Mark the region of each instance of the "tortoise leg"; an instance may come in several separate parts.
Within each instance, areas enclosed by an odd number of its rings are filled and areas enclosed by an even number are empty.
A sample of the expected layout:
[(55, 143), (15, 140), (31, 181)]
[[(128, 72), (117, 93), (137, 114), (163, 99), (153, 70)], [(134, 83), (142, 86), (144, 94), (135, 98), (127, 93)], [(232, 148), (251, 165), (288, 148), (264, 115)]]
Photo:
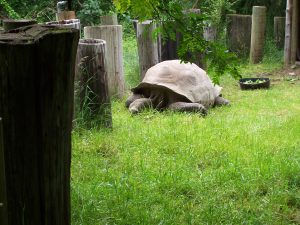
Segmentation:
[(142, 98), (144, 98), (144, 96), (140, 94), (131, 94), (133, 95), (129, 96), (125, 103), (126, 108), (129, 108), (130, 104), (136, 100)]
[(169, 105), (168, 108), (174, 111), (185, 112), (199, 112), (201, 114), (205, 115), (207, 114), (207, 110), (202, 104), (196, 103), (178, 102), (176, 102)]
[(216, 96), (215, 103), (214, 105), (217, 106), (228, 105), (229, 107), (230, 103), (227, 99), (226, 99), (220, 96), (218, 96), (217, 98)]
[(150, 98), (140, 98), (138, 99), (137, 99), (131, 103), (129, 107), (129, 111), (133, 114), (139, 113), (140, 112), (145, 108), (150, 107), (152, 104), (152, 102)]

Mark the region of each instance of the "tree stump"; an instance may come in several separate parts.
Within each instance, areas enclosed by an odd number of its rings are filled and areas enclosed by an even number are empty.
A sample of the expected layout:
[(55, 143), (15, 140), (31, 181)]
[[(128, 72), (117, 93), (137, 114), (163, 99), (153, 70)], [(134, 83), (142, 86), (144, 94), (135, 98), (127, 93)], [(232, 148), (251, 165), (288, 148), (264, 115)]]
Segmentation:
[(101, 25), (118, 25), (118, 22), (117, 15), (115, 14), (111, 15), (105, 15), (100, 17)]
[(76, 90), (75, 92), (77, 97), (74, 98), (79, 100), (75, 101), (79, 107), (79, 111), (84, 114), (88, 114), (86, 119), (91, 119), (89, 120), (97, 119), (97, 123), (98, 122), (106, 127), (112, 127), (111, 105), (108, 90), (107, 75), (105, 61), (105, 53), (106, 43), (104, 40), (94, 39), (81, 39), (78, 46), (76, 64)]
[(38, 225), (45, 224), (70, 225), (70, 173), (71, 151), (71, 137), (74, 90), (74, 74), (76, 51), (79, 38), (79, 30), (39, 25), (35, 25), (18, 29), (13, 31), (0, 34), (0, 115), (3, 119), (3, 142), (5, 162), (8, 221), (9, 225), (23, 224)]
[(15, 29), (26, 26), (35, 24), (38, 22), (35, 20), (25, 20), (27, 19), (17, 20), (6, 19), (4, 20), (3, 21), (3, 25), (4, 31), (7, 31)]
[[(162, 40), (161, 53), (161, 61), (176, 59), (178, 59), (179, 58), (177, 52), (181, 41), (183, 37), (182, 38), (182, 34), (177, 32), (175, 40), (168, 38), (164, 40)], [(192, 55), (195, 55), (196, 60), (193, 62), (197, 65), (202, 68), (205, 68), (206, 66), (203, 59), (204, 59), (204, 54), (200, 52), (194, 53), (189, 52), (186, 56), (187, 58), (191, 58)], [(199, 14), (201, 13), (200, 9), (190, 9), (182, 11), (185, 14), (191, 14), (191, 13), (195, 14)]]
[(213, 25), (208, 25), (204, 27), (204, 33), (203, 35), (205, 40), (208, 41), (214, 41), (217, 37), (217, 27)]
[(238, 56), (247, 57), (249, 56), (251, 43), (251, 36), (252, 16), (250, 15), (245, 15), (229, 14), (226, 16), (227, 24), (227, 44), (230, 51), (235, 52)]
[(5, 168), (4, 156), (3, 141), (3, 133), (2, 122), (2, 118), (0, 118), (0, 224), (3, 225), (8, 225), (7, 216), (7, 206), (6, 191), (6, 187)]
[(285, 31), (285, 17), (274, 17), (274, 37), (275, 43), (278, 49), (283, 49), (284, 45)]
[(123, 98), (125, 90), (125, 85), (123, 65), (123, 57), (122, 34), (122, 25), (106, 25), (104, 26), (90, 26), (84, 28), (84, 37), (88, 39), (101, 39), (106, 41), (106, 58), (107, 64), (106, 70), (107, 68), (108, 85), (109, 95), (110, 97)]
[(80, 30), (80, 20), (78, 19), (72, 19), (70, 20), (66, 20), (56, 21), (52, 21), (45, 23), (48, 25), (53, 25), (61, 27), (70, 28), (74, 28)]
[(158, 54), (158, 49), (157, 40), (152, 36), (156, 26), (155, 24), (148, 20), (137, 24), (137, 41), (138, 49), (139, 61), (140, 73), (140, 77), (141, 81), (143, 79), (145, 74), (149, 68), (159, 63)]
[(252, 18), (251, 38), (250, 59), (250, 63), (256, 64), (262, 61), (263, 57), (263, 53), (265, 40), (266, 18), (266, 7), (264, 6), (255, 6), (253, 7)]
[(56, 19), (57, 21), (66, 20), (76, 19), (75, 11), (62, 11), (57, 13), (56, 14)]

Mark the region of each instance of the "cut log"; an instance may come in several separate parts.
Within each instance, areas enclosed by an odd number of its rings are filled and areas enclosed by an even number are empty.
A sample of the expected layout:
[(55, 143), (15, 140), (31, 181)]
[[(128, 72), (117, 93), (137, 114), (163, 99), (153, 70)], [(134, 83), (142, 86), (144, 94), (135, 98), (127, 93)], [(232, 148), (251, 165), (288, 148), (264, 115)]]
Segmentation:
[[(172, 40), (171, 38), (167, 38), (160, 43), (162, 43), (161, 52), (161, 61), (167, 60), (178, 59), (178, 53), (177, 53), (180, 43), (182, 39), (182, 34), (180, 33), (176, 33), (176, 40)], [(202, 68), (206, 68), (206, 66), (203, 59), (204, 59), (204, 54), (200, 52), (196, 52), (198, 53), (187, 53), (186, 58), (188, 59), (193, 57), (191, 56), (195, 56), (195, 58), (194, 63), (200, 67)], [(201, 13), (200, 9), (189, 9), (183, 11), (184, 14), (188, 14), (192, 13), (195, 14), (199, 14)]]
[(57, 13), (56, 14), (56, 19), (57, 21), (66, 20), (76, 19), (75, 11), (62, 11)]
[(125, 85), (123, 65), (123, 57), (122, 34), (122, 25), (107, 25), (105, 26), (92, 26), (84, 28), (84, 37), (88, 39), (101, 39), (106, 41), (106, 53), (108, 84), (109, 96), (111, 97), (122, 98), (124, 94), (125, 89)]
[(287, 0), (286, 11), (286, 15), (285, 32), (285, 39), (284, 56), (284, 60), (285, 66), (289, 65), (291, 62), (291, 39), (292, 21), (292, 4), (293, 0)]
[(266, 20), (266, 7), (264, 6), (255, 6), (253, 7), (252, 18), (251, 38), (250, 59), (250, 63), (256, 64), (262, 61), (263, 57), (264, 46), (265, 40)]
[(279, 49), (283, 49), (284, 45), (285, 26), (285, 17), (274, 17), (274, 38), (276, 46)]
[(53, 25), (61, 27), (70, 28), (74, 28), (80, 30), (80, 20), (78, 19), (70, 19), (72, 20), (68, 20), (54, 21), (46, 22), (47, 25)]
[(179, 41), (179, 35), (177, 35), (176, 38), (176, 40), (172, 40), (171, 38), (167, 38), (167, 39), (162, 41), (161, 54), (161, 61), (169, 60), (178, 59), (178, 55), (177, 53)]
[(117, 15), (115, 14), (111, 15), (105, 15), (100, 17), (101, 25), (118, 25), (118, 22)]
[(159, 63), (158, 54), (158, 48), (157, 41), (153, 36), (153, 32), (157, 26), (149, 20), (137, 24), (137, 36), (138, 54), (139, 58), (140, 76), (140, 80), (142, 80), (143, 79), (145, 74), (149, 68)]
[(68, 11), (68, 2), (66, 1), (58, 1), (56, 5), (57, 7), (57, 13), (59, 13), (63, 11)]
[(0, 224), (3, 225), (8, 225), (7, 208), (6, 187), (5, 168), (4, 156), (3, 141), (3, 133), (2, 122), (2, 118), (0, 118)]
[(83, 119), (90, 120), (84, 122), (88, 123), (95, 119), (102, 125), (106, 127), (112, 127), (111, 105), (108, 90), (107, 75), (105, 61), (105, 54), (106, 43), (104, 40), (94, 39), (81, 39), (78, 46), (76, 64), (76, 87), (75, 96), (76, 102), (79, 107), (78, 112), (85, 117)]
[(24, 224), (39, 225), (43, 224), (70, 225), (70, 173), (71, 151), (71, 136), (74, 90), (74, 76), (75, 60), (79, 36), (78, 30), (42, 25), (35, 25), (0, 34), (0, 115), (3, 119), (3, 132), (7, 195), (8, 225)]
[(25, 20), (27, 19), (17, 20), (6, 19), (4, 20), (3, 21), (3, 25), (4, 31), (7, 31), (15, 29), (26, 26), (35, 24), (38, 22), (35, 20)]
[(229, 50), (235, 53), (239, 56), (244, 57), (248, 57), (250, 52), (251, 38), (251, 34), (252, 16), (250, 15), (245, 15), (229, 14), (226, 16), (227, 26), (227, 43)]
[(298, 36), (299, 26), (299, 13), (298, 11), (299, 1), (293, 1), (292, 14), (292, 18), (291, 43), (291, 63), (293, 66), (296, 62), (297, 49), (299, 34)]
[(203, 35), (205, 40), (208, 41), (214, 41), (216, 39), (217, 35), (217, 28), (214, 26), (212, 25), (208, 25), (204, 27), (204, 33)]

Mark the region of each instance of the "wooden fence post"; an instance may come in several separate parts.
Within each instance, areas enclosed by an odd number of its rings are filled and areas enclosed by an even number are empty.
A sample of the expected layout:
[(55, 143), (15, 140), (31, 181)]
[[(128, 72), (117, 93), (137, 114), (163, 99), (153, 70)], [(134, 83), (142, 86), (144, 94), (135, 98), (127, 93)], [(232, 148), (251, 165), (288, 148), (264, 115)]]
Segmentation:
[(75, 99), (79, 101), (75, 101), (80, 109), (76, 111), (84, 112), (88, 114), (86, 119), (92, 119), (96, 118), (99, 119), (100, 125), (104, 125), (106, 127), (112, 127), (112, 123), (111, 106), (110, 100), (108, 92), (107, 75), (105, 61), (106, 47), (106, 43), (104, 40), (94, 39), (81, 39), (79, 42), (77, 53), (75, 76), (77, 86), (75, 91), (76, 95)]
[(7, 218), (8, 220), (7, 213), (7, 200), (6, 187), (5, 168), (4, 154), (3, 143), (3, 132), (2, 123), (2, 119), (0, 116), (0, 224), (3, 225), (8, 225), (8, 223)]
[(54, 21), (46, 22), (47, 25), (52, 25), (68, 28), (74, 28), (80, 30), (80, 20), (78, 19), (72, 19), (68, 20)]
[(3, 25), (4, 31), (8, 31), (10, 30), (19, 28), (25, 26), (36, 24), (38, 22), (35, 20), (28, 20), (24, 19), (18, 20), (5, 19), (4, 21), (3, 19)]
[(255, 6), (253, 7), (252, 18), (251, 39), (250, 59), (250, 63), (256, 64), (262, 61), (263, 57), (264, 46), (265, 40), (266, 17), (266, 7), (264, 6)]
[(278, 49), (282, 49), (284, 47), (284, 43), (285, 27), (285, 17), (274, 17), (274, 37), (275, 43)]
[(117, 15), (115, 14), (111, 15), (108, 15), (100, 16), (101, 25), (118, 25), (118, 22)]
[(84, 27), (84, 37), (88, 39), (101, 39), (106, 41), (106, 53), (108, 84), (109, 96), (112, 97), (123, 98), (125, 91), (125, 85), (123, 63), (123, 56), (122, 33), (122, 25), (105, 25), (103, 26), (92, 26)]
[(228, 14), (227, 16), (226, 14), (227, 28), (227, 42), (229, 50), (236, 53), (237, 55), (242, 56), (249, 56), (251, 43), (251, 34), (252, 16), (250, 15), (246, 15)]
[(39, 25), (21, 28), (12, 32), (0, 33), (0, 114), (3, 119), (3, 132), (7, 196), (8, 225), (24, 224), (37, 225), (45, 224), (70, 225), (70, 173), (71, 151), (71, 136), (74, 92), (74, 74), (76, 53), (79, 37), (79, 30)]
[(153, 32), (156, 27), (156, 25), (149, 20), (148, 21), (140, 22), (137, 25), (137, 39), (138, 51), (139, 59), (140, 73), (140, 77), (141, 81), (143, 79), (145, 74), (149, 68), (155, 65), (159, 62), (158, 55), (158, 45), (157, 41), (153, 37)]

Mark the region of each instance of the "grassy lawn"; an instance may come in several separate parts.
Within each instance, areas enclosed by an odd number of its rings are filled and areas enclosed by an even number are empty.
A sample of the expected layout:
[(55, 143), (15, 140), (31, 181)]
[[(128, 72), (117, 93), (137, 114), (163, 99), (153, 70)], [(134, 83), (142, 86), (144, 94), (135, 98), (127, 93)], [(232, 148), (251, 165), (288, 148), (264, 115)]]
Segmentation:
[[(300, 224), (300, 88), (300, 84), (287, 81), (280, 81), (272, 84), (271, 88), (267, 90), (241, 91), (235, 80), (225, 76), (222, 82), (224, 96), (231, 101), (232, 106), (210, 109), (209, 114), (204, 118), (194, 114), (148, 111), (132, 117), (124, 106), (124, 101), (113, 101), (113, 130), (87, 130), (77, 127), (73, 134), (72, 177), (72, 224), (96, 225), (103, 224)], [(134, 43), (125, 43), (125, 60), (126, 76), (129, 87), (134, 85), (137, 70)], [(245, 76), (255, 73), (268, 73), (281, 65), (264, 63), (258, 66), (245, 65), (242, 71)]]

